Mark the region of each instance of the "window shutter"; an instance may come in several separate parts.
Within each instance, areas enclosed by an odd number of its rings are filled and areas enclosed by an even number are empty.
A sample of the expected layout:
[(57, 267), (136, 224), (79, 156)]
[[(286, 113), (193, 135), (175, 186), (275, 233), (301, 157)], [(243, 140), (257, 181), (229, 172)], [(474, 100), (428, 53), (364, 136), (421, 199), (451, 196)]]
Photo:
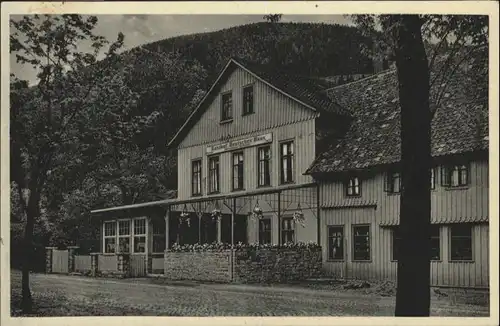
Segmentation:
[(450, 185), (450, 179), (448, 177), (448, 167), (445, 165), (444, 164), (441, 168), (441, 185), (446, 187)]

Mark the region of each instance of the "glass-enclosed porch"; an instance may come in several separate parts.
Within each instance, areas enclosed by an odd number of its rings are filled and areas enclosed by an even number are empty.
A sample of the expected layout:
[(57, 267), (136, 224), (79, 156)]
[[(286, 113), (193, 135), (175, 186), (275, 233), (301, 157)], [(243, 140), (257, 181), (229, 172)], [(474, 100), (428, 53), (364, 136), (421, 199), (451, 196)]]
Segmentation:
[[(184, 200), (172, 200), (113, 208), (93, 212), (102, 218), (101, 231), (101, 249), (99, 255), (121, 257), (131, 276), (139, 276), (134, 274), (134, 268), (139, 270), (140, 274), (162, 274), (164, 270), (165, 251), (180, 246), (199, 244), (224, 243), (230, 246), (237, 244), (280, 244), (300, 242), (319, 242), (319, 218), (317, 184), (290, 186), (229, 195), (222, 195)], [(145, 266), (131, 266), (139, 262)]]

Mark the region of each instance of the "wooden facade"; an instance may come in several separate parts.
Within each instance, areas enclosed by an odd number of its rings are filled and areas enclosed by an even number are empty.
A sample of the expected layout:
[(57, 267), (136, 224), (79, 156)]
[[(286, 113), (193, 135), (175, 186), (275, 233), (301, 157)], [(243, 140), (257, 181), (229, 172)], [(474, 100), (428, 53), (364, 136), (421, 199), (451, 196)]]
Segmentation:
[[(270, 243), (282, 243), (281, 221), (300, 209), (304, 214), (305, 226), (295, 225), (294, 241), (319, 242), (323, 249), (323, 267), (326, 274), (339, 278), (376, 279), (396, 279), (397, 262), (393, 256), (393, 232), (399, 221), (400, 194), (384, 192), (385, 172), (367, 169), (359, 173), (361, 191), (359, 196), (346, 196), (344, 181), (339, 177), (317, 180), (304, 174), (316, 157), (319, 112), (260, 79), (242, 67), (237, 67), (219, 86), (205, 110), (177, 143), (178, 157), (178, 198), (162, 205), (168, 208), (170, 218), (166, 218), (165, 240), (167, 247), (176, 242), (177, 218), (181, 211), (192, 215), (199, 230), (202, 223), (199, 218), (209, 216), (213, 209), (220, 209), (224, 219), (244, 220), (247, 243), (259, 242), (259, 220), (249, 218), (249, 214), (257, 204), (263, 210), (263, 218), (270, 220)], [(489, 287), (488, 160), (477, 159), (469, 161), (469, 181), (466, 187), (447, 188), (440, 185), (440, 166), (435, 167), (435, 187), (432, 191), (432, 222), (439, 227), (439, 260), (431, 261), (431, 282), (436, 286), (471, 287)], [(219, 190), (211, 194), (208, 184), (209, 160), (215, 147), (232, 142), (269, 135), (264, 144), (271, 147), (270, 170), (270, 184), (265, 187), (258, 187), (258, 149), (263, 143), (252, 143), (218, 151), (219, 161)], [(467, 261), (450, 261), (450, 228), (457, 224), (471, 225), (473, 258)], [(280, 143), (291, 140), (294, 144), (294, 186), (304, 186), (300, 189), (280, 190)], [(370, 257), (361, 261), (353, 260), (353, 231), (355, 226), (369, 226)], [(148, 217), (146, 254), (152, 255), (152, 270), (160, 270), (162, 265), (162, 253), (153, 251), (153, 219)], [(332, 226), (342, 231), (343, 256), (335, 260), (329, 258), (330, 242), (329, 230)], [(243, 189), (233, 190), (233, 155), (235, 151), (243, 153)], [(232, 93), (232, 119), (221, 122), (222, 94)], [(253, 85), (253, 114), (243, 114), (243, 88)], [(201, 193), (193, 193), (193, 164), (194, 160), (201, 160)], [(217, 241), (221, 241), (223, 228), (220, 219), (217, 223)], [(265, 194), (245, 194), (267, 190), (272, 190)]]
[[(321, 217), (322, 246), (324, 250), (324, 268), (328, 274), (346, 278), (373, 279), (396, 279), (397, 263), (393, 258), (393, 228), (399, 224), (399, 194), (392, 194), (384, 191), (384, 173), (375, 173), (362, 178), (361, 195), (356, 198), (346, 198), (342, 182), (321, 183), (320, 194), (322, 210)], [(488, 161), (471, 161), (470, 166), (470, 182), (468, 186), (457, 188), (444, 188), (436, 177), (435, 188), (432, 192), (431, 221), (440, 229), (440, 259), (431, 262), (431, 285), (462, 287), (489, 287), (489, 273), (488, 198)], [(472, 225), (472, 244), (473, 256), (471, 261), (450, 261), (450, 226), (458, 223)], [(356, 262), (352, 260), (353, 230), (354, 225), (370, 225), (370, 237), (371, 256), (369, 260)], [(342, 260), (328, 260), (328, 226), (339, 226), (343, 228), (344, 256)], [(439, 172), (438, 166), (435, 172)]]
[[(229, 141), (233, 141), (266, 134), (272, 134), (271, 151), (271, 187), (279, 186), (279, 144), (284, 141), (293, 141), (295, 147), (294, 160), (294, 176), (296, 184), (311, 183), (311, 177), (302, 174), (310, 165), (315, 157), (315, 119), (317, 113), (307, 108), (260, 81), (244, 70), (240, 68), (235, 70), (226, 83), (222, 85), (221, 93), (232, 91), (233, 103), (233, 121), (220, 123), (220, 96), (216, 97), (207, 110), (190, 131), (178, 148), (178, 199), (186, 199), (192, 197), (191, 184), (191, 162), (195, 159), (202, 159), (202, 195), (206, 196), (208, 192), (207, 182), (208, 170), (208, 160), (207, 147)], [(242, 148), (244, 159), (244, 191), (257, 190), (257, 146)], [(232, 193), (231, 183), (232, 171), (231, 151), (220, 153), (220, 193)], [(242, 115), (242, 88), (248, 85), (254, 85), (254, 107), (255, 113), (248, 115)]]

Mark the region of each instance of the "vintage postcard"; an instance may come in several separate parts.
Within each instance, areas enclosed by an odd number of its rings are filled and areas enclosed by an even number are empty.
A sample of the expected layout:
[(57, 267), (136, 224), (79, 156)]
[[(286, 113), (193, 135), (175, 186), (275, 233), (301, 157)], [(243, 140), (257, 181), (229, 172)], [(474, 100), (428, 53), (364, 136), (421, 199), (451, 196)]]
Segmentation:
[(498, 138), (498, 2), (101, 2), (2, 3), (1, 291), (2, 325), (138, 324), (291, 325), (431, 324), (498, 325), (498, 314)]

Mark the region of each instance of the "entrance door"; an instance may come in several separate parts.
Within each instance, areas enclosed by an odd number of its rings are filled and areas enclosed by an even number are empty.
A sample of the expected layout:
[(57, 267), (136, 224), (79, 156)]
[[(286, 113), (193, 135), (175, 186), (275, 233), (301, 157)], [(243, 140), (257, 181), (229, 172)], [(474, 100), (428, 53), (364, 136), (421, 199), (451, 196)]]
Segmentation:
[(142, 277), (146, 276), (146, 272), (147, 256), (145, 255), (130, 255), (129, 268), (131, 278), (132, 277)]

